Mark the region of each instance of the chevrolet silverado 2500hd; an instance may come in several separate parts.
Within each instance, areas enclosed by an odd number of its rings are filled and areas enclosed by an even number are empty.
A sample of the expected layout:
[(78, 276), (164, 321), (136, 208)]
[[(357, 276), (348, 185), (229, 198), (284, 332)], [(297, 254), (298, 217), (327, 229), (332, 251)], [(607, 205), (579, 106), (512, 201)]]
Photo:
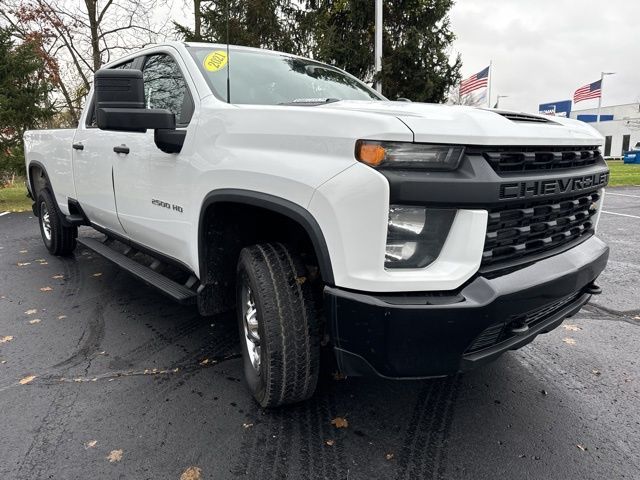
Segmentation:
[[(77, 130), (28, 131), (25, 135), (28, 186), (45, 245), (53, 255), (71, 255), (78, 241), (176, 300), (196, 304), (203, 316), (236, 309), (247, 385), (262, 406), (278, 406), (311, 397), (318, 378), (321, 345), (332, 349), (344, 375), (375, 375), (393, 379), (438, 377), (463, 371), (522, 346), (574, 315), (599, 289), (595, 282), (607, 263), (608, 248), (595, 234), (609, 173), (600, 151), (602, 136), (586, 124), (569, 119), (463, 107), (389, 101), (363, 83), (339, 69), (304, 58), (265, 50), (194, 43), (170, 43), (146, 48), (98, 70)], [(104, 240), (77, 237), (78, 225), (90, 225), (104, 235)]]

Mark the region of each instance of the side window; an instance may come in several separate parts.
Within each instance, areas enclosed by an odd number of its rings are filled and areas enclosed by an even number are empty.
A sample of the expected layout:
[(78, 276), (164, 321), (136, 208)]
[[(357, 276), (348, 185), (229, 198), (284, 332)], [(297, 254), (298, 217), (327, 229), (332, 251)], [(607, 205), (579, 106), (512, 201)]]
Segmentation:
[[(86, 126), (88, 127), (97, 128), (96, 120), (95, 115), (95, 107), (93, 99), (91, 103), (90, 108), (91, 109), (86, 118)], [(134, 60), (130, 60), (126, 62), (110, 68), (114, 69), (131, 69)]]
[(193, 102), (185, 79), (178, 65), (172, 57), (166, 54), (159, 54), (148, 57), (146, 62), (143, 71), (146, 104), (147, 108), (166, 109), (175, 114), (177, 126), (184, 126), (190, 122), (193, 111)]

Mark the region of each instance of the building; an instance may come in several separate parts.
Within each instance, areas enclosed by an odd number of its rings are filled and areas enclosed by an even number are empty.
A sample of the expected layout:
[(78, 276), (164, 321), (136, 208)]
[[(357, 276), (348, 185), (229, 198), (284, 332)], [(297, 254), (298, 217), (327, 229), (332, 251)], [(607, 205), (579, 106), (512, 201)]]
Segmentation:
[(575, 110), (570, 112), (570, 117), (589, 123), (599, 131), (605, 138), (604, 157), (622, 157), (623, 153), (640, 142), (640, 103), (612, 106), (601, 107), (601, 121), (597, 123), (597, 108), (582, 110)]

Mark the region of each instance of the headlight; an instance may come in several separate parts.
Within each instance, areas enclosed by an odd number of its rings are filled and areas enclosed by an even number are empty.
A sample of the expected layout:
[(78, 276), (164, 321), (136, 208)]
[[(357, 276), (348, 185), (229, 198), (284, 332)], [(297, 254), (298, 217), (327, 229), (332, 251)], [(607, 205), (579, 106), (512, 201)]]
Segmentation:
[(427, 207), (391, 205), (389, 211), (388, 228), (385, 261), (385, 268), (424, 268), (437, 258), (445, 242), (456, 214), (456, 210), (446, 209), (431, 209)]
[(387, 142), (363, 140), (357, 140), (355, 154), (358, 160), (374, 168), (406, 169), (453, 170), (457, 168), (464, 153), (464, 147), (443, 145), (425, 144), (405, 142)]

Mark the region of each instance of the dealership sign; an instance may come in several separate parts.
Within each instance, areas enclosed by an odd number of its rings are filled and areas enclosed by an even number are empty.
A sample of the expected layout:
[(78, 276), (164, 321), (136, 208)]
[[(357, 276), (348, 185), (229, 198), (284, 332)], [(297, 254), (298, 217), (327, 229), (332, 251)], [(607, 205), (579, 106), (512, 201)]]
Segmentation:
[(553, 102), (539, 105), (539, 113), (545, 115), (564, 117), (569, 118), (572, 107), (572, 100), (564, 100), (566, 101)]

